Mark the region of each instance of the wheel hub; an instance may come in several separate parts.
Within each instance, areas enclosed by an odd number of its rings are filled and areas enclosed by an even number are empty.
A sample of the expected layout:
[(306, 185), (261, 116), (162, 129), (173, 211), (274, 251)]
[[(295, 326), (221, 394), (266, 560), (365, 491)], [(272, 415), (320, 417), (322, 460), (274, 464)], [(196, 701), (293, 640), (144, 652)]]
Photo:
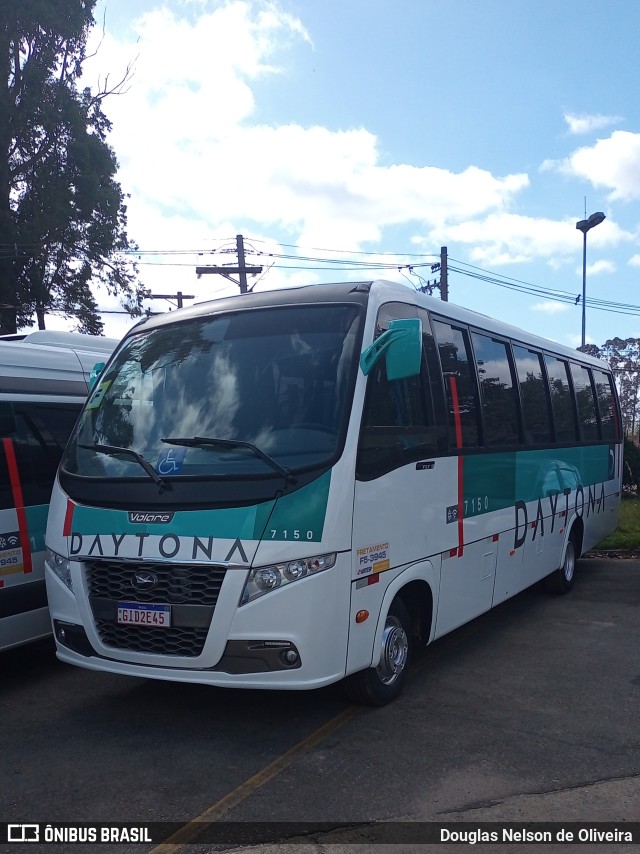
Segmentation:
[(406, 667), (409, 647), (407, 635), (400, 621), (394, 615), (388, 615), (382, 639), (382, 649), (380, 661), (377, 668), (380, 680), (387, 685), (393, 684), (400, 676)]

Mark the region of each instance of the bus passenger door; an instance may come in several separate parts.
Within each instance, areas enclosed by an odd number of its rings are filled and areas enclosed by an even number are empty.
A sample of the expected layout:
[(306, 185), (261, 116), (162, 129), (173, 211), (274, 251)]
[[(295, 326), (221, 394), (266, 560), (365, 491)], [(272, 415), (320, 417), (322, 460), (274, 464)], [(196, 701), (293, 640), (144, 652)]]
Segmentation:
[[(428, 580), (435, 604), (437, 600), (440, 552), (454, 542), (455, 532), (445, 525), (446, 506), (456, 502), (456, 481), (451, 459), (441, 456), (446, 446), (446, 427), (439, 369), (428, 315), (414, 306), (389, 302), (380, 308), (377, 320), (377, 330), (386, 331), (390, 320), (420, 316), (422, 322), (423, 356), (420, 374), (397, 380), (388, 380), (384, 358), (379, 359), (369, 374), (359, 440), (354, 501), (352, 556), (352, 614), (361, 609), (378, 614), (389, 583), (406, 569), (430, 556), (438, 558), (429, 562)], [(352, 660), (353, 637), (350, 641), (349, 667), (354, 664), (367, 665)], [(363, 643), (357, 642), (358, 651), (363, 649)]]

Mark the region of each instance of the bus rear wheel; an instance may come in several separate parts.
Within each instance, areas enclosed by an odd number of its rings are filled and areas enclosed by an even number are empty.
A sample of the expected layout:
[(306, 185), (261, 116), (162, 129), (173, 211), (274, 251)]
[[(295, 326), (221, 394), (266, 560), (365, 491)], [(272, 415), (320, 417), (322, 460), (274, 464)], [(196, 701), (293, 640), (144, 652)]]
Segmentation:
[(544, 579), (544, 586), (546, 591), (552, 593), (565, 594), (571, 591), (574, 583), (576, 555), (576, 549), (575, 542), (572, 535), (567, 543), (562, 563), (560, 567)]
[(362, 705), (381, 706), (388, 704), (399, 696), (405, 683), (410, 655), (410, 620), (408, 612), (402, 600), (397, 597), (392, 601), (386, 618), (382, 638), (378, 665), (348, 676), (344, 681), (344, 690), (351, 701)]

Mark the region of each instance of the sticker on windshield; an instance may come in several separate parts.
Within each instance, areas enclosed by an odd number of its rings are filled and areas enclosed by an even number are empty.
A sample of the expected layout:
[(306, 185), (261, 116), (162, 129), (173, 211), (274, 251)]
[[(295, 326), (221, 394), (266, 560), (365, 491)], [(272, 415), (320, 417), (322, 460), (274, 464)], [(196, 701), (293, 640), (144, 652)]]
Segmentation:
[(168, 448), (161, 451), (156, 466), (156, 471), (159, 475), (164, 476), (179, 474), (182, 470), (184, 461), (188, 448), (184, 447)]
[(85, 407), (86, 410), (92, 410), (98, 408), (101, 404), (106, 393), (112, 383), (111, 379), (101, 383), (96, 387), (94, 392), (91, 396)]

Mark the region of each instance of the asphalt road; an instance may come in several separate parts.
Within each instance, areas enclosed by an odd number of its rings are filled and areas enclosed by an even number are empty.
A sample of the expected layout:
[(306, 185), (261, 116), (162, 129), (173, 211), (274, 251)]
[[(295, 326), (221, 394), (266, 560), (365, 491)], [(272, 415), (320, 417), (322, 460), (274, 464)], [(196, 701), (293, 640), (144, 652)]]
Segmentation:
[[(244, 692), (127, 678), (81, 670), (58, 662), (48, 641), (0, 655), (0, 820), (14, 822), (169, 822), (187, 826), (182, 837), (189, 845), (20, 846), (30, 852), (80, 851), (199, 854), (212, 848), (198, 841), (194, 819), (230, 822), (332, 822), (338, 829), (309, 837), (305, 846), (263, 847), (262, 851), (320, 851), (325, 845), (355, 843), (354, 831), (339, 826), (362, 822), (356, 841), (367, 847), (375, 840), (374, 821), (424, 822), (639, 821), (640, 815), (640, 560), (580, 560), (574, 590), (566, 597), (553, 597), (534, 587), (432, 645), (414, 664), (411, 680), (398, 702), (378, 710), (350, 706), (337, 686), (309, 693)], [(580, 845), (580, 852), (603, 850), (601, 846)]]

